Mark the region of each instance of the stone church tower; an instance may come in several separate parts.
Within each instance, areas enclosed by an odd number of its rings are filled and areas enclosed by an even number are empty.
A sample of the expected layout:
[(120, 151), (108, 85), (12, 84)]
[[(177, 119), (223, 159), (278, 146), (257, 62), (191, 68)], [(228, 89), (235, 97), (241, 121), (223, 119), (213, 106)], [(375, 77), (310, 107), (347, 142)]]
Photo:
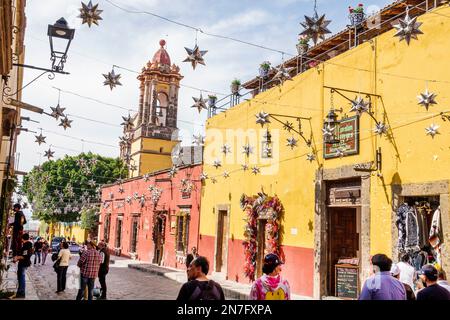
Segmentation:
[(146, 64), (138, 78), (140, 85), (139, 112), (134, 118), (133, 127), (129, 133), (129, 144), (127, 150), (128, 157), (122, 152), (122, 158), (128, 158), (130, 166), (130, 177), (134, 177), (159, 170), (171, 168), (172, 164), (171, 152), (175, 145), (179, 143), (178, 136), (177, 121), (178, 99), (179, 83), (183, 77), (179, 72), (180, 68), (171, 62), (169, 55), (164, 47), (166, 43), (165, 40), (160, 40), (160, 49), (154, 54), (153, 59)]

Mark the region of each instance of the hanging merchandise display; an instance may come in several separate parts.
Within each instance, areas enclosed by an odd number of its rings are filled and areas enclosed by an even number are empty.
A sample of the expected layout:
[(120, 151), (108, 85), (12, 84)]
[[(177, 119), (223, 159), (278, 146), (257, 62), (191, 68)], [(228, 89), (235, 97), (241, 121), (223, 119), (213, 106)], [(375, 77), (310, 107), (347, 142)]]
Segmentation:
[(41, 128), (41, 132), (38, 136), (34, 136), (36, 137), (36, 141), (34, 141), (40, 145), (43, 143), (45, 144), (46, 143), (45, 138), (46, 140), (46, 137), (42, 135), (42, 130)]
[(74, 120), (69, 120), (66, 115), (66, 117), (62, 119), (61, 118), (61, 123), (58, 125), (61, 126), (64, 128), (65, 131), (67, 128), (71, 128), (71, 124), (73, 121)]
[(436, 100), (434, 99), (438, 96), (436, 94), (428, 91), (428, 89), (426, 89), (424, 93), (420, 93), (420, 94), (421, 95), (417, 96), (418, 100), (418, 104), (424, 106), (428, 112), (428, 110), (430, 105), (437, 104)]
[(417, 17), (411, 18), (409, 15), (409, 8), (407, 7), (406, 11), (406, 15), (404, 19), (399, 19), (399, 23), (393, 26), (396, 30), (397, 28), (397, 33), (393, 36), (399, 37), (400, 41), (405, 40), (409, 46), (411, 39), (413, 39), (418, 40), (418, 39), (417, 35), (422, 34), (424, 33), (419, 29), (422, 24), (421, 22), (417, 22)]
[(325, 15), (319, 16), (317, 10), (317, 0), (316, 0), (314, 4), (314, 15), (311, 17), (305, 15), (305, 22), (300, 23), (305, 30), (298, 35), (302, 36), (306, 36), (312, 39), (315, 45), (318, 43), (319, 39), (324, 40), (326, 35), (332, 32), (327, 28), (331, 21), (332, 20), (325, 20)]
[(78, 17), (82, 19), (82, 24), (86, 24), (86, 22), (90, 28), (92, 24), (98, 25), (98, 20), (103, 20), (100, 16), (100, 14), (104, 11), (98, 9), (98, 4), (94, 5), (93, 5), (91, 0), (86, 6), (86, 4), (82, 2), (82, 8), (79, 9), (80, 13)]
[(274, 253), (278, 255), (283, 262), (285, 258), (281, 245), (282, 242), (280, 230), (284, 212), (283, 206), (277, 196), (271, 197), (260, 191), (257, 196), (250, 197), (243, 194), (240, 200), (241, 209), (245, 211), (245, 219), (246, 223), (244, 229), (244, 233), (245, 241), (243, 242), (245, 254), (244, 275), (254, 282), (256, 273), (258, 245), (257, 241), (258, 231), (258, 219), (266, 220), (265, 229), (259, 231), (265, 233), (265, 244), (263, 245), (264, 251), (264, 256), (269, 253)]
[(104, 83), (104, 86), (109, 86), (111, 90), (117, 86), (118, 85), (122, 85), (119, 80), (121, 76), (121, 74), (115, 74), (114, 67), (113, 65), (112, 71), (108, 73), (103, 75), (105, 79)]
[(205, 109), (207, 110), (207, 104), (206, 106), (207, 100), (203, 99), (201, 92), (199, 98), (193, 97), (192, 97), (195, 103), (190, 107), (193, 108), (197, 108), (199, 112), (200, 114), (202, 110)]
[(197, 44), (196, 44), (193, 50), (186, 47), (185, 48), (186, 51), (188, 55), (186, 59), (182, 61), (185, 62), (190, 62), (194, 70), (196, 69), (197, 64), (205, 65), (204, 59), (203, 56), (209, 51), (204, 51), (200, 50)]
[(429, 233), (429, 237), (428, 237), (430, 245), (431, 245), (435, 252), (435, 258), (438, 264), (441, 265), (441, 244), (444, 238), (442, 230), (441, 217), (441, 210), (440, 205), (434, 212), (432, 218), (431, 225)]
[(440, 126), (435, 124), (431, 124), (429, 127), (425, 128), (426, 132), (426, 134), (431, 136), (433, 139), (435, 135), (439, 134), (439, 133), (438, 129), (439, 131)]

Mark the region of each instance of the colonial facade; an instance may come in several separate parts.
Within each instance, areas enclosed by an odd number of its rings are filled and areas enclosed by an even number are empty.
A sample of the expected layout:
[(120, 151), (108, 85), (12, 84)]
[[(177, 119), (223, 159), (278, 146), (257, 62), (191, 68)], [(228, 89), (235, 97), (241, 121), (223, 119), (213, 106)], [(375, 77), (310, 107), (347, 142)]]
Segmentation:
[[(342, 278), (338, 266), (345, 265), (354, 271), (355, 297), (370, 272), (370, 255), (383, 252), (397, 261), (400, 249), (413, 255), (422, 250), (434, 253), (436, 261), (448, 271), (450, 267), (449, 174), (450, 154), (448, 147), (450, 143), (448, 109), (450, 101), (448, 78), (450, 63), (446, 57), (450, 42), (449, 6), (435, 6), (429, 1), (397, 1), (380, 12), (378, 25), (365, 24), (357, 28), (350, 28), (311, 48), (307, 54), (287, 61), (284, 66), (292, 68), (293, 81), (285, 81), (278, 85), (262, 86), (259, 78), (243, 85), (254, 92), (254, 97), (208, 119), (204, 158), (204, 171), (211, 177), (206, 181), (202, 195), (199, 253), (208, 257), (217, 276), (249, 284), (252, 277), (260, 275), (262, 258), (268, 251), (281, 251), (284, 256), (283, 276), (287, 278), (294, 293), (319, 299), (325, 296), (340, 296)], [(405, 203), (421, 217), (424, 226), (418, 233), (423, 240), (408, 249), (398, 241), (399, 207)], [(406, 16), (404, 2), (412, 6), (409, 15), (418, 17), (422, 33), (408, 44), (395, 35), (397, 31), (391, 26)], [(439, 208), (438, 234), (440, 245), (428, 238)], [(420, 93), (436, 93), (436, 104), (428, 104), (417, 98)], [(228, 145), (231, 152), (222, 153), (223, 145)], [(251, 146), (252, 152), (246, 151), (245, 146)]]

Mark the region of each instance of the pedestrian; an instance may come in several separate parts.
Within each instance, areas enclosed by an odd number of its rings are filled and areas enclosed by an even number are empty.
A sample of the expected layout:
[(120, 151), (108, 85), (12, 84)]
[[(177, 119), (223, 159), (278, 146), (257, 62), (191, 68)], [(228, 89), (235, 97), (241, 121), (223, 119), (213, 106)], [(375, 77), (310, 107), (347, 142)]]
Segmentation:
[(88, 300), (92, 300), (93, 288), (94, 288), (95, 280), (98, 276), (101, 260), (101, 256), (99, 252), (94, 248), (96, 248), (95, 244), (90, 240), (87, 245), (87, 250), (84, 251), (79, 260), (77, 264), (80, 269), (80, 273), (81, 279), (80, 288), (77, 295), (76, 300), (81, 300), (81, 299), (87, 286), (88, 292)]
[(41, 256), (43, 244), (41, 239), (39, 239), (35, 241), (34, 246), (34, 253), (35, 257), (34, 260), (34, 264), (35, 266), (37, 261), (39, 265), (40, 263), (41, 265)]
[(13, 262), (18, 262), (17, 270), (18, 288), (16, 294), (10, 298), (25, 298), (26, 288), (26, 270), (31, 264), (31, 256), (33, 253), (33, 245), (29, 237), (29, 233), (24, 233), (22, 236), (22, 243), (20, 247), (21, 248), (17, 255), (13, 257)]
[(48, 243), (47, 240), (44, 240), (42, 246), (42, 265), (45, 265), (46, 259), (49, 252), (49, 250), (50, 248)]
[(439, 269), (438, 276), (438, 282), (437, 280), (438, 285), (439, 285), (445, 288), (450, 292), (450, 284), (448, 283), (445, 271), (441, 268)]
[(58, 254), (58, 256), (59, 264), (57, 268), (57, 289), (56, 293), (60, 294), (58, 293), (64, 292), (66, 285), (66, 276), (71, 256), (68, 243), (64, 241), (60, 244), (61, 248)]
[(20, 251), (21, 253), (22, 237), (24, 225), (27, 223), (25, 216), (21, 210), (21, 205), (17, 203), (12, 207), (15, 213), (14, 220), (15, 221), (9, 225), (13, 227), (12, 240), (12, 246), (13, 256), (17, 256)]
[(101, 262), (98, 275), (99, 280), (101, 287), (101, 294), (99, 298), (99, 299), (103, 300), (107, 299), (107, 294), (106, 275), (108, 274), (109, 270), (110, 256), (106, 243), (102, 241), (98, 244), (99, 252), (101, 256)]
[(216, 282), (207, 278), (207, 275), (209, 271), (209, 262), (207, 258), (202, 256), (199, 256), (190, 263), (188, 271), (188, 281), (181, 287), (176, 301), (186, 301), (209, 300), (226, 300), (221, 286)]
[(403, 254), (400, 258), (400, 262), (397, 263), (397, 265), (400, 270), (400, 281), (407, 284), (412, 288), (414, 288), (414, 279), (416, 279), (416, 271), (414, 267), (409, 263), (409, 255), (407, 254)]
[(405, 288), (406, 296), (407, 300), (416, 300), (415, 294), (412, 288), (409, 284), (405, 283), (400, 280), (401, 278), (401, 271), (397, 264), (393, 264), (391, 268), (391, 275), (395, 278), (402, 282)]
[(393, 277), (392, 277), (390, 272), (392, 265), (392, 260), (384, 254), (376, 254), (371, 259), (372, 266), (374, 274), (365, 281), (359, 300), (406, 300), (406, 293), (404, 285), (400, 281)]
[(423, 266), (419, 272), (419, 276), (421, 280), (424, 284), (424, 288), (417, 293), (417, 300), (450, 300), (450, 293), (447, 289), (442, 286), (438, 285), (437, 281), (438, 279), (438, 271), (432, 264), (428, 264)]
[(250, 300), (290, 300), (291, 298), (289, 282), (281, 277), (281, 266), (283, 263), (276, 254), (270, 253), (265, 256), (263, 264), (262, 271), (264, 274), (253, 283), (250, 293)]

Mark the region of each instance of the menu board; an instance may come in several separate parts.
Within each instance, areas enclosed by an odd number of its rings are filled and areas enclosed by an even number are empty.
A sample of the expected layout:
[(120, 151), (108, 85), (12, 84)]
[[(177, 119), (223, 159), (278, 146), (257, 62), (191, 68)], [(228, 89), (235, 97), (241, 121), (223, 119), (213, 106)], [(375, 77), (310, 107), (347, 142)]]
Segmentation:
[(336, 281), (336, 296), (340, 298), (349, 299), (357, 299), (359, 294), (359, 269), (357, 266), (349, 265), (335, 265)]

